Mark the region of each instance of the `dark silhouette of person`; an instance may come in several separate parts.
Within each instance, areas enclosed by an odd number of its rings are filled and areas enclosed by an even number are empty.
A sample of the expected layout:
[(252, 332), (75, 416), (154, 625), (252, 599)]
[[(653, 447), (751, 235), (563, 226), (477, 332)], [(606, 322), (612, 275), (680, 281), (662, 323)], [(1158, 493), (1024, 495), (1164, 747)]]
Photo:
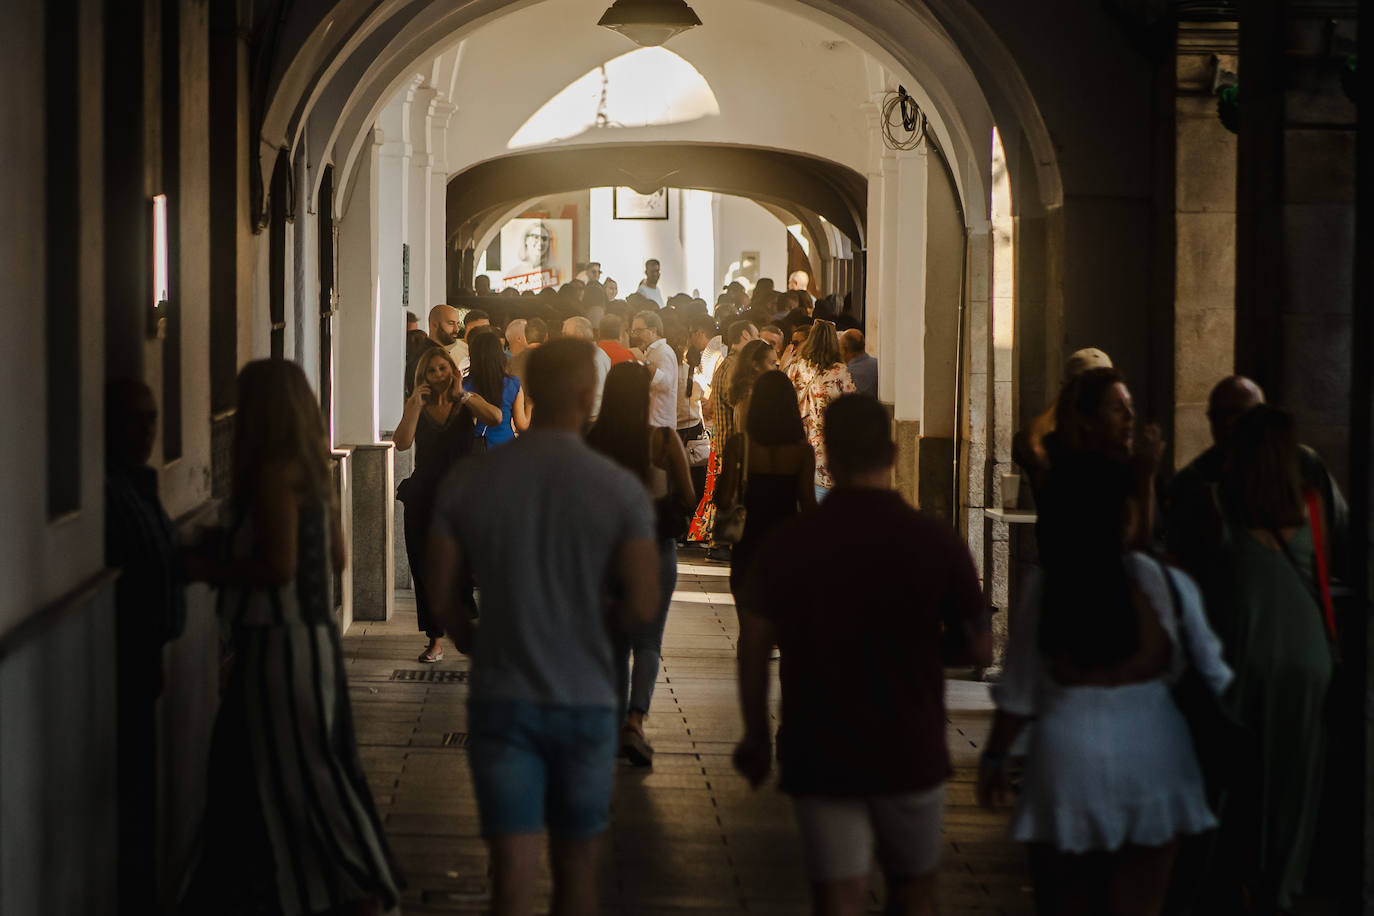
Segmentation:
[(157, 898), (155, 876), (157, 775), (156, 702), (163, 690), (163, 646), (183, 632), (186, 618), (184, 583), (179, 562), (177, 532), (159, 500), (157, 471), (148, 466), (156, 438), (158, 411), (152, 391), (142, 381), (124, 380), (109, 382), (105, 394), (106, 440), (105, 515), (105, 564), (121, 573), (115, 587), (116, 672), (118, 748), (116, 761), (120, 912), (154, 912)]

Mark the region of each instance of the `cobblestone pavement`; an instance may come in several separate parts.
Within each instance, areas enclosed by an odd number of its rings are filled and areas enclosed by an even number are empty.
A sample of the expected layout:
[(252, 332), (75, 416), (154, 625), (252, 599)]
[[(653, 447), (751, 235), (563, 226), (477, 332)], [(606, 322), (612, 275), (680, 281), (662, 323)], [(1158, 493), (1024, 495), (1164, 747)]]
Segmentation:
[[(624, 767), (618, 772), (611, 827), (601, 854), (602, 911), (619, 916), (667, 916), (671, 914), (806, 914), (808, 891), (800, 865), (800, 849), (788, 799), (771, 787), (754, 793), (730, 768), (730, 754), (740, 733), (734, 674), (736, 619), (724, 565), (704, 561), (685, 553), (665, 637), (663, 663), (646, 732), (657, 753), (652, 771)], [(467, 661), (448, 645), (444, 662), (427, 667), (416, 660), (426, 641), (416, 628), (413, 598), (403, 591), (393, 620), (385, 624), (356, 622), (344, 639), (362, 758), (392, 845), (408, 880), (404, 914), (483, 913), (488, 898), (487, 863), (464, 751), (466, 736)], [(951, 916), (1031, 913), (1029, 884), (1019, 849), (1006, 838), (1006, 814), (985, 812), (974, 805), (972, 785), (977, 749), (990, 724), (991, 708), (984, 685), (952, 679), (949, 683), (949, 740), (957, 771), (948, 792), (939, 912)], [(881, 912), (881, 881), (875, 878), (871, 911)], [(547, 911), (548, 871), (540, 879)]]

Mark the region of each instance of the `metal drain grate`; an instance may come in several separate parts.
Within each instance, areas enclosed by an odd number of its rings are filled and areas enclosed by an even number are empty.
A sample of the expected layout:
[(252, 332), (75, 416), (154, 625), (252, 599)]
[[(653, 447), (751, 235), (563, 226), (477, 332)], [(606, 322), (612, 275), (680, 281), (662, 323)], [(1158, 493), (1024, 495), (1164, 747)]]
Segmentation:
[(458, 732), (453, 733), (445, 733), (441, 744), (446, 747), (451, 747), (466, 748), (468, 744), (468, 733)]
[(390, 677), (391, 681), (454, 684), (468, 683), (469, 671), (449, 670), (444, 670), (432, 668), (422, 669), (395, 669)]

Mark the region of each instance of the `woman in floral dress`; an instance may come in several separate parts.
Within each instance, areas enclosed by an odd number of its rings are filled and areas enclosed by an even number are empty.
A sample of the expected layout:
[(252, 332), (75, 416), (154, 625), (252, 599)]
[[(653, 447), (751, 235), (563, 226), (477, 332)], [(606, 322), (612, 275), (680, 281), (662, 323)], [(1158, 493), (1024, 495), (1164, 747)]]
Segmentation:
[(831, 401), (842, 395), (857, 391), (843, 359), (835, 326), (831, 321), (816, 321), (798, 357), (787, 369), (787, 374), (797, 393), (799, 407), (806, 436), (815, 451), (816, 461), (815, 482), (817, 502), (823, 500), (833, 486), (824, 451), (824, 413)]

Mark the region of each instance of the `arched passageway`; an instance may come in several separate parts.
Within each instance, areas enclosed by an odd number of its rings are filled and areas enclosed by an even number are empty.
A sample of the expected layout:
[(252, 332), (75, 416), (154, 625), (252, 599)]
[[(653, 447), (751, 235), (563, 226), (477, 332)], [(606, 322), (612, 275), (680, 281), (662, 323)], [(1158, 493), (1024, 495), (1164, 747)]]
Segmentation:
[[(102, 802), (115, 740), (92, 698), (110, 695), (113, 582), (103, 554), (101, 377), (141, 377), (154, 388), (162, 415), (153, 455), (159, 494), (188, 537), (228, 491), (236, 370), (249, 359), (277, 354), (303, 364), (330, 413), (351, 532), (386, 532), (394, 485), (384, 390), (405, 306), (419, 311), (447, 295), (450, 186), (467, 174), (512, 181), (513, 162), (711, 147), (771, 156), (796, 175), (795, 188), (774, 188), (770, 168), (739, 165), (750, 186), (708, 177), (692, 183), (746, 194), (812, 241), (848, 239), (864, 262), (865, 323), (902, 445), (902, 490), (961, 524), (999, 607), (1008, 602), (1018, 538), (983, 513), (998, 501), (1006, 433), (1052, 398), (1066, 352), (1090, 344), (1108, 350), (1131, 381), (1143, 415), (1162, 421), (1180, 464), (1210, 441), (1203, 406), (1210, 383), (1234, 365), (1266, 378), (1272, 399), (1296, 410), (1303, 439), (1319, 447), (1368, 519), (1367, 400), (1368, 281), (1350, 269), (1368, 234), (1355, 236), (1356, 108), (1340, 62), (1355, 51), (1355, 3), (1322, 6), (1217, 3), (1143, 7), (1114, 0), (1035, 4), (988, 0), (692, 0), (705, 25), (649, 55), (594, 24), (610, 0), (166, 0), (118, 8), (102, 0), (11, 0), (0, 13), (5, 122), (16, 127), (3, 174), (10, 297), (30, 309), (0, 346), (15, 381), (3, 407), (12, 484), (0, 497), (0, 538), (9, 561), (0, 580), (0, 786), (3, 911), (98, 910), (112, 895)], [(169, 651), (158, 726), (176, 745), (162, 760), (162, 882), (171, 894), (193, 846), (219, 656), (210, 590), (190, 589), (188, 628)], [(386, 616), (392, 588), (387, 537), (354, 538), (353, 570), (342, 581), (340, 615)], [(918, 151), (887, 149), (878, 130), (882, 101), (902, 84), (930, 118), (930, 141)], [(92, 826), (62, 867), (107, 877), (72, 883), (33, 854), (76, 803)], [(512, 185), (459, 219), (475, 245), (545, 192)], [(1243, 66), (1253, 108), (1234, 135), (1217, 122), (1214, 89)], [(671, 77), (672, 98), (619, 93), (644, 61)], [(1369, 527), (1360, 521), (1358, 590), (1364, 591)], [(54, 688), (51, 665), (79, 656)], [(660, 163), (622, 182), (646, 187)]]
[[(880, 393), (892, 405), (904, 447), (902, 490), (952, 518), (957, 516), (981, 544), (982, 485), (961, 490), (956, 462), (982, 460), (991, 418), (1011, 415), (987, 384), (988, 354), (976, 347), (959, 354), (973, 337), (960, 323), (987, 323), (986, 294), (971, 281), (987, 276), (987, 165), (991, 156), (990, 111), (965, 65), (950, 68), (927, 86), (854, 25), (814, 10), (749, 2), (718, 8), (703, 4), (702, 15), (729, 16), (731, 37), (685, 36), (649, 64), (685, 75), (677, 95), (664, 104), (637, 96), (627, 60), (640, 55), (595, 29), (588, 4), (510, 6), (504, 15), (461, 27), (413, 24), (414, 42), (388, 46), (411, 49), (429, 41), (433, 56), (399, 67), (400, 57), (374, 56), (367, 71), (374, 81), (358, 85), (325, 151), (303, 144), (307, 157), (335, 160), (346, 262), (358, 267), (368, 233), (349, 225), (405, 225), (410, 276), (428, 277), (429, 301), (453, 285), (453, 247), (476, 246), (495, 219), (527, 199), (594, 185), (672, 186), (739, 194), (792, 213), (814, 239), (831, 227), (853, 247), (870, 350), (880, 357)], [(349, 315), (351, 302), (398, 286), (394, 256), (383, 251), (374, 274), (357, 270), (340, 289), (339, 348), (360, 355), (398, 350), (394, 322)], [(367, 441), (388, 428), (389, 405), (375, 397), (381, 371), (350, 373), (352, 391), (341, 390), (335, 407), (344, 440)], [(929, 114), (929, 139), (921, 150), (902, 153), (883, 146), (880, 105), (897, 83), (910, 86)], [(497, 81), (499, 50), (518, 40), (543, 47), (549, 80), (532, 80), (520, 69)], [(949, 59), (950, 42), (925, 22), (921, 27), (935, 57)], [(600, 104), (584, 112), (577, 95), (600, 80)], [(813, 73), (789, 66), (799, 49), (818, 55)], [(442, 200), (448, 224), (442, 238), (436, 233), (440, 175), (448, 189)], [(369, 114), (365, 142), (348, 137), (359, 111)], [(789, 104), (808, 98), (816, 118), (794, 118)], [(387, 201), (408, 200), (403, 217)]]

